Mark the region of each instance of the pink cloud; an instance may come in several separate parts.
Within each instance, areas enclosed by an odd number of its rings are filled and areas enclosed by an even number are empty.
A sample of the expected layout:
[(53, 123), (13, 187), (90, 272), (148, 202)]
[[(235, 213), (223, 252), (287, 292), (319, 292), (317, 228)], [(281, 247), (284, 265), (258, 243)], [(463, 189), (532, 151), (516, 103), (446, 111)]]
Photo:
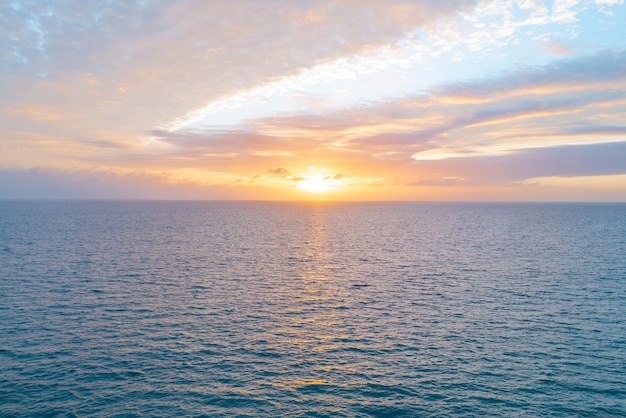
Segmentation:
[(550, 41), (548, 42), (543, 42), (542, 47), (548, 52), (554, 55), (559, 56), (574, 56), (574, 51), (563, 43), (558, 41)]

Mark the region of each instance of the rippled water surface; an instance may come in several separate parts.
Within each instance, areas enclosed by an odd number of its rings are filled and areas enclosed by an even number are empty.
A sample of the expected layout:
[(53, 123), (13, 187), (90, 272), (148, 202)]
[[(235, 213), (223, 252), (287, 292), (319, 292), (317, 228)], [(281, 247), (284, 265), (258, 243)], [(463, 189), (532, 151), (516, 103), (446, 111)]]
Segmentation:
[(0, 202), (0, 416), (422, 416), (626, 416), (626, 204), (478, 204), (179, 202), (6, 202)]

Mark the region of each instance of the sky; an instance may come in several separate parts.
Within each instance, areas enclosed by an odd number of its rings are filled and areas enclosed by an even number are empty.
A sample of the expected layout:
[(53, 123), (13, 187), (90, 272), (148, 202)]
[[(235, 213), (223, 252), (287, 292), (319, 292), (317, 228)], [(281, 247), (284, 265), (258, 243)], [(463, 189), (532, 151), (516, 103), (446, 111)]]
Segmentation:
[(413, 0), (388, 0), (87, 1), (0, 1), (0, 199), (162, 199), (481, 201), (626, 201), (626, 6), (622, 0)]

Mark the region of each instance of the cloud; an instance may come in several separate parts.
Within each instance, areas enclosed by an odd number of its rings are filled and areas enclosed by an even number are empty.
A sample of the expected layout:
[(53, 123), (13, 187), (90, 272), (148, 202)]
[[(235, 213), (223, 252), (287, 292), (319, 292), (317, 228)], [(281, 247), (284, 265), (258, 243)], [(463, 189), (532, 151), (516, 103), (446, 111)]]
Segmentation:
[[(506, 182), (546, 175), (575, 175), (614, 174), (625, 168), (601, 151), (623, 141), (626, 126), (623, 122), (626, 111), (626, 51), (606, 51), (595, 55), (561, 60), (545, 66), (517, 70), (489, 80), (469, 81), (438, 86), (423, 93), (369, 106), (356, 107), (327, 114), (303, 114), (291, 116), (251, 119), (245, 129), (229, 132), (208, 130), (154, 131), (153, 135), (168, 146), (159, 153), (147, 157), (158, 161), (159, 166), (194, 165), (229, 171), (234, 167), (249, 175), (263, 173), (286, 175), (293, 171), (286, 168), (313, 166), (320, 161), (351, 176), (384, 175), (391, 182), (399, 178), (419, 178), (430, 184), (452, 184), (484, 182), (490, 177), (479, 167), (493, 165), (494, 178)], [(581, 149), (598, 157), (585, 164), (579, 163), (574, 149)], [(567, 166), (558, 162), (558, 155), (563, 155), (566, 161), (577, 161)], [(603, 166), (604, 157), (613, 163)], [(545, 165), (553, 170), (538, 170)], [(584, 148), (566, 148), (569, 144)]]
[(239, 185), (234, 182), (227, 184), (208, 184), (192, 180), (179, 178), (169, 172), (153, 173), (137, 172), (117, 173), (110, 170), (65, 170), (35, 167), (31, 169), (0, 168), (0, 199), (90, 199), (94, 200), (109, 199), (178, 200), (207, 200), (260, 199), (267, 196), (264, 189), (252, 188), (248, 185)]
[(554, 41), (548, 41), (541, 43), (544, 49), (552, 54), (559, 56), (570, 56), (574, 55), (574, 51), (562, 42)]
[(276, 176), (284, 177), (290, 174), (290, 171), (287, 169), (283, 167), (279, 167), (275, 168), (268, 170), (268, 173), (272, 175), (278, 175)]
[[(35, 108), (51, 104), (56, 110), (56, 123), (68, 124), (67, 115), (78, 114), (83, 119), (80, 125), (65, 127), (76, 130), (105, 128), (134, 133), (157, 126), (164, 126), (176, 118), (221, 98), (265, 84), (315, 66), (381, 46), (401, 37), (412, 29), (440, 17), (452, 15), (473, 5), (473, 0), (450, 2), (423, 0), (410, 3), (399, 2), (310, 0), (304, 2), (276, 1), (259, 3), (251, 0), (224, 2), (190, 0), (177, 2), (129, 2), (123, 1), (71, 3), (54, 1), (42, 2), (11, 2), (0, 5), (0, 40), (2, 103), (12, 107)], [(30, 113), (39, 119), (46, 113)]]
[(535, 92), (540, 94), (542, 89), (561, 90), (568, 88), (586, 88), (591, 85), (614, 80), (622, 82), (626, 80), (626, 50), (605, 50), (593, 55), (576, 58), (560, 60), (542, 67), (530, 67), (514, 70), (502, 77), (487, 80), (483, 82), (478, 81), (460, 82), (432, 88), (430, 93), (442, 98), (466, 97), (473, 98), (485, 97), (490, 98), (496, 98), (515, 93)]
[(425, 175), (422, 180), (416, 181), (417, 184), (432, 184), (437, 181), (442, 185), (446, 184), (449, 179), (454, 179), (449, 184), (483, 185), (508, 184), (534, 178), (556, 176), (565, 177), (596, 176), (622, 174), (626, 174), (626, 161), (623, 157), (626, 153), (626, 142), (528, 149), (516, 151), (505, 155), (491, 156), (476, 156), (435, 161), (422, 161), (418, 163), (426, 173), (445, 173), (445, 176)]

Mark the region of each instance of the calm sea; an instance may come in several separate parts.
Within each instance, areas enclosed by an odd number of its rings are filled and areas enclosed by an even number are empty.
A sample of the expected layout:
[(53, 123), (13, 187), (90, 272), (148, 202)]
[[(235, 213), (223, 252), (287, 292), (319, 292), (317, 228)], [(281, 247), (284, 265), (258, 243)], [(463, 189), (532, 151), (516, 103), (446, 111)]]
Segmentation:
[(72, 416), (341, 417), (515, 416), (519, 417), (626, 416), (626, 204), (275, 203), (243, 202), (18, 202), (0, 201), (0, 416)]

